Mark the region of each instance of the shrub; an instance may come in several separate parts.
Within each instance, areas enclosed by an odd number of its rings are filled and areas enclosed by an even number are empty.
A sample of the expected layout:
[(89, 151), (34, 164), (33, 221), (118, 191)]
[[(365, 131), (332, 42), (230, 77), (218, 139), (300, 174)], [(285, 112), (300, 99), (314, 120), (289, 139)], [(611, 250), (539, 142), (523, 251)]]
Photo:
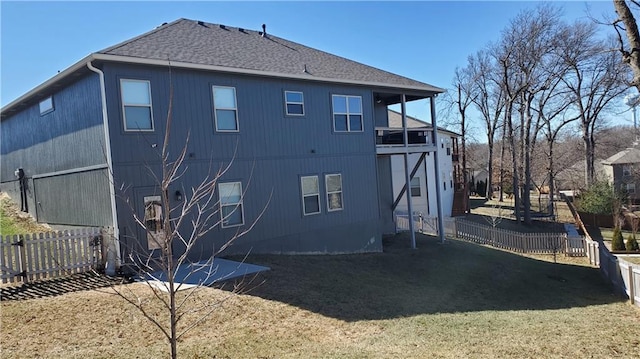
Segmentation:
[(608, 182), (602, 181), (593, 184), (589, 189), (584, 191), (580, 194), (580, 198), (577, 204), (577, 209), (584, 212), (596, 214), (609, 215), (614, 214), (614, 204), (624, 202), (624, 195), (620, 191), (616, 191)]
[(638, 251), (639, 247), (639, 245), (635, 237), (636, 236), (630, 235), (629, 236), (626, 241), (625, 246), (626, 250), (629, 251)]
[(626, 250), (623, 237), (621, 230), (619, 226), (615, 226), (613, 233), (611, 247), (612, 245), (612, 250), (617, 251), (622, 251)]

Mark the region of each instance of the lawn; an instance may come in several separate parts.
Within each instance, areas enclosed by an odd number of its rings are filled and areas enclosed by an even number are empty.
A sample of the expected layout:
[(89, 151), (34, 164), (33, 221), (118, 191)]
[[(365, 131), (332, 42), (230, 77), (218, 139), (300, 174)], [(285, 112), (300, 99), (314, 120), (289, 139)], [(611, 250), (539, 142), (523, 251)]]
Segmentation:
[[(555, 265), (545, 256), (527, 257), (456, 240), (440, 244), (433, 238), (419, 235), (416, 250), (409, 249), (407, 235), (385, 239), (385, 253), (327, 256), (249, 256), (249, 262), (273, 268), (261, 277), (264, 282), (246, 294), (235, 296), (178, 344), (183, 358), (559, 358), (640, 358), (640, 311), (621, 297), (613, 295), (596, 268), (591, 267), (582, 259)], [(2, 301), (2, 326), (0, 342), (3, 358), (156, 358), (164, 355), (169, 347), (142, 316), (107, 289), (73, 292), (36, 299)], [(218, 289), (205, 289), (197, 299), (211, 302), (229, 293)], [(143, 295), (150, 295), (142, 283), (127, 285)]]

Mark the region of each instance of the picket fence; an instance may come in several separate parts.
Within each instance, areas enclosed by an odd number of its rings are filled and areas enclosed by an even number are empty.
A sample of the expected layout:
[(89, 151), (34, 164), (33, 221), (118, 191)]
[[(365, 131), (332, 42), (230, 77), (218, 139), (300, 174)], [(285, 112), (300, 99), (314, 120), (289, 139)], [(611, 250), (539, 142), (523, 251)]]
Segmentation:
[[(445, 235), (458, 238), (472, 242), (521, 253), (546, 254), (563, 253), (568, 256), (587, 256), (584, 238), (580, 237), (569, 237), (564, 233), (523, 233), (511, 231), (484, 225), (458, 218), (444, 218)], [(418, 213), (413, 215), (414, 229), (418, 232), (430, 235), (438, 235), (437, 217), (424, 217)], [(397, 212), (394, 216), (397, 231), (409, 231), (409, 217), (407, 213)]]
[(83, 272), (93, 269), (98, 269), (102, 264), (102, 250), (101, 246), (102, 232), (101, 228), (81, 228), (79, 229), (0, 237), (0, 266), (2, 283), (29, 282), (36, 280), (62, 277), (70, 274)]

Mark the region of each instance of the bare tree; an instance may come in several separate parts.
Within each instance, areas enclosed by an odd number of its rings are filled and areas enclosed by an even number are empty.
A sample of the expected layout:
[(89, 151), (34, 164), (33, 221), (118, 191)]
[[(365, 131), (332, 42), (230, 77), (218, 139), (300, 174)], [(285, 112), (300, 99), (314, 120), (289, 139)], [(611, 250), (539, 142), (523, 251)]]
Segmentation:
[[(265, 212), (270, 198), (255, 219), (247, 225), (240, 227), (218, 248), (207, 254), (199, 253), (201, 240), (211, 235), (211, 231), (233, 216), (241, 214), (241, 200), (230, 206), (224, 205), (227, 194), (218, 186), (218, 182), (231, 166), (232, 161), (216, 170), (209, 169), (209, 174), (197, 181), (196, 185), (188, 189), (183, 188), (183, 197), (177, 203), (173, 201), (174, 194), (171, 189), (175, 190), (190, 172), (185, 160), (189, 138), (188, 134), (179, 153), (172, 155), (170, 151), (172, 116), (173, 87), (169, 84), (169, 102), (163, 142), (158, 154), (159, 163), (146, 166), (157, 187), (157, 195), (145, 199), (143, 215), (135, 211), (126, 186), (120, 185), (122, 197), (131, 209), (133, 221), (145, 235), (149, 249), (145, 248), (140, 238), (133, 241), (134, 245), (128, 252), (128, 268), (137, 279), (145, 283), (151, 291), (151, 296), (144, 296), (127, 286), (112, 286), (116, 294), (133, 306), (163, 334), (170, 346), (171, 359), (177, 357), (177, 344), (186, 333), (199, 325), (233, 294), (246, 289), (250, 282), (235, 283), (228, 296), (214, 302), (198, 301), (198, 292), (210, 285), (217, 271), (217, 266), (213, 259), (238, 239), (250, 231)], [(247, 192), (248, 184), (240, 195), (242, 200)], [(195, 281), (195, 285), (187, 285), (184, 281)]]
[[(496, 78), (496, 70), (495, 65), (486, 51), (480, 51), (468, 58), (468, 67), (473, 74), (472, 78), (474, 79), (473, 91), (475, 94), (471, 99), (480, 113), (484, 122), (487, 137), (488, 151), (488, 180), (485, 198), (490, 200), (493, 196), (493, 183), (494, 185), (493, 172), (494, 148), (497, 131), (501, 123), (501, 117), (504, 107), (504, 97), (503, 90)], [(502, 194), (499, 199), (502, 200)]]
[(585, 154), (585, 183), (587, 187), (595, 181), (595, 140), (594, 133), (603, 120), (601, 115), (614, 105), (613, 101), (621, 96), (627, 89), (626, 83), (628, 76), (628, 71), (622, 64), (620, 53), (608, 51), (609, 47), (606, 42), (598, 41), (591, 35), (592, 31), (586, 24), (576, 24), (573, 31), (579, 35), (574, 37), (571, 56), (565, 56), (564, 60), (569, 67), (569, 75), (562, 78), (571, 93), (571, 97), (580, 123)]

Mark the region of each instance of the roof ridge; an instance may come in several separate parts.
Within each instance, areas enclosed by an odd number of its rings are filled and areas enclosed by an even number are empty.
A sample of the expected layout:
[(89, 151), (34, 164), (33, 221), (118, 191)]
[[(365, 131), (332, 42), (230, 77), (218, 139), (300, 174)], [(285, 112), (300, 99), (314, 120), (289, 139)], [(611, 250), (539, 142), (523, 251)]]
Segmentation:
[(124, 46), (128, 44), (153, 34), (168, 27), (175, 25), (180, 22), (185, 21), (189, 21), (193, 22), (194, 20), (184, 18), (180, 18), (169, 23), (164, 23), (158, 26), (153, 29), (142, 34), (126, 40), (106, 48), (101, 50), (97, 51), (97, 53), (107, 53), (114, 50)]

